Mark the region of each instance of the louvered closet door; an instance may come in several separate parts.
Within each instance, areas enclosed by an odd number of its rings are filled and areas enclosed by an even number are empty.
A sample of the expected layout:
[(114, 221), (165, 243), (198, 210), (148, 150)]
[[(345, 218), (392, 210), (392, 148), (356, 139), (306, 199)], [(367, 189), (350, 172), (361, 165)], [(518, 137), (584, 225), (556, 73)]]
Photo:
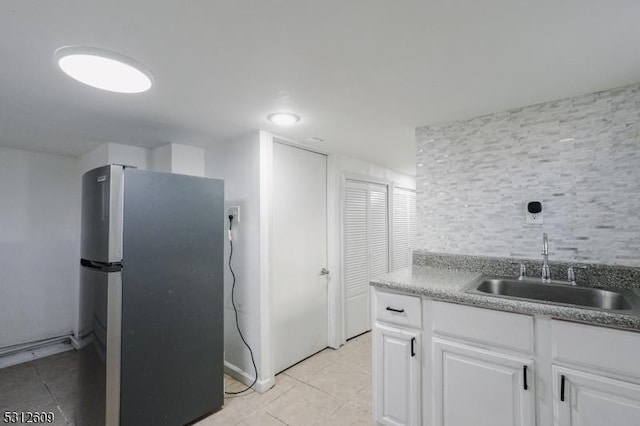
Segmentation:
[(410, 267), (412, 262), (411, 258), (412, 252), (415, 247), (416, 221), (416, 215), (415, 192), (408, 190), (399, 188), (395, 188), (393, 192), (392, 240), (392, 271)]
[(408, 239), (409, 243), (409, 262), (411, 267), (412, 261), (412, 253), (416, 248), (416, 241), (417, 227), (416, 229), (417, 219), (416, 194), (414, 191), (409, 191), (408, 198), (408, 219), (409, 235)]
[(387, 190), (386, 186), (348, 180), (345, 191), (344, 242), (344, 276), (346, 293), (345, 308), (345, 318), (346, 338), (350, 338), (371, 329), (369, 285), (370, 278), (381, 273), (388, 273), (388, 233)]
[(369, 184), (369, 256), (370, 264), (369, 266), (370, 278), (389, 272), (389, 248), (388, 199), (386, 186)]

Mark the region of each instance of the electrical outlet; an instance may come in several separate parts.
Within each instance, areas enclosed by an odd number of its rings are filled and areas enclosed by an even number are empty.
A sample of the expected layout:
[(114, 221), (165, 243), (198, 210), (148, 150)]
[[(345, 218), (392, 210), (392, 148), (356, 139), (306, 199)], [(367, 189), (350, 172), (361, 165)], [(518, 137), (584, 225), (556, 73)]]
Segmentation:
[(526, 219), (525, 223), (528, 224), (535, 224), (535, 225), (539, 224), (543, 224), (544, 222), (542, 213), (538, 213), (534, 214), (527, 212), (526, 215)]
[(235, 223), (240, 223), (240, 207), (238, 206), (232, 206), (234, 207), (230, 207), (227, 212), (227, 216), (233, 216)]

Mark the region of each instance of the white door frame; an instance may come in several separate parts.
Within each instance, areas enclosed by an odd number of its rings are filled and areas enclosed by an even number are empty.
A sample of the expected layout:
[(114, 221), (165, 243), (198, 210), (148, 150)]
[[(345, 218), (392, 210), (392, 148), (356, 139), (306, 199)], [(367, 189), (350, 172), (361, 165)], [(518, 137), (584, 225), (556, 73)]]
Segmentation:
[[(327, 258), (329, 271), (333, 272), (333, 265), (330, 254), (335, 244), (333, 239), (335, 224), (330, 213), (335, 206), (335, 189), (333, 172), (335, 160), (333, 155), (326, 152), (285, 137), (278, 136), (265, 131), (260, 131), (260, 233), (260, 331), (261, 363), (258, 367), (264, 380), (259, 383), (258, 392), (264, 392), (275, 384), (275, 371), (273, 356), (271, 326), (271, 318), (272, 296), (271, 288), (273, 280), (271, 267), (273, 235), (272, 231), (273, 205), (273, 149), (275, 142), (327, 156)], [(335, 336), (334, 295), (337, 278), (330, 273), (328, 277), (328, 339), (327, 346), (335, 347), (330, 344)]]
[[(367, 183), (382, 185), (387, 187), (387, 214), (389, 226), (387, 230), (388, 238), (388, 258), (390, 263), (390, 251), (392, 234), (391, 230), (392, 208), (391, 198), (393, 193), (394, 183), (388, 180), (380, 179), (362, 174), (338, 170), (337, 167), (331, 172), (339, 183), (339, 187), (333, 189), (333, 197), (339, 201), (335, 207), (336, 224), (329, 228), (330, 243), (333, 239), (334, 246), (328, 245), (333, 249), (333, 262), (335, 271), (334, 278), (337, 282), (334, 287), (334, 294), (330, 294), (330, 301), (329, 322), (334, 324), (334, 334), (329, 334), (330, 347), (337, 349), (346, 343), (345, 313), (346, 289), (344, 282), (344, 219), (345, 191), (347, 180), (352, 180)], [(331, 304), (331, 297), (335, 298)]]

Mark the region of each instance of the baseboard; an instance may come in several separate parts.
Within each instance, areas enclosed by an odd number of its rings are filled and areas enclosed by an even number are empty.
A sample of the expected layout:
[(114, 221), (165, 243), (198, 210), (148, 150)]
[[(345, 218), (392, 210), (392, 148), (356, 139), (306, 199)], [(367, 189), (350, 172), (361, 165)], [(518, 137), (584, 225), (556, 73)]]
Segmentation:
[[(235, 365), (227, 361), (224, 361), (224, 371), (230, 376), (242, 383), (248, 386), (254, 381), (254, 377)], [(256, 391), (260, 393), (264, 393), (275, 385), (275, 377), (270, 377), (270, 378), (259, 380), (256, 383), (254, 387)]]
[(72, 336), (63, 336), (58, 338), (24, 344), (19, 346), (7, 353), (0, 356), (0, 368), (3, 368), (23, 363), (75, 349), (72, 342)]

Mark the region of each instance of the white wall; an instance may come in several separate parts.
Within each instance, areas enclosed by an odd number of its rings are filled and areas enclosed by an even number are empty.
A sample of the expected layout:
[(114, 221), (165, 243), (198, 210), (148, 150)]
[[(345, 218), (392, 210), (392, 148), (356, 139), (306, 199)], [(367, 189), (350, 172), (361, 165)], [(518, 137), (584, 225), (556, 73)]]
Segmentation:
[[(235, 297), (240, 326), (247, 341), (253, 349), (259, 371), (259, 380), (264, 380), (265, 374), (263, 363), (261, 337), (261, 308), (260, 215), (260, 151), (259, 134), (258, 132), (206, 149), (205, 173), (207, 177), (225, 180), (225, 211), (231, 206), (240, 206), (240, 223), (234, 223), (233, 230), (234, 249), (232, 263), (236, 277)], [(244, 372), (253, 378), (253, 368), (248, 350), (242, 343), (238, 334), (231, 299), (232, 278), (227, 266), (229, 251), (228, 242), (225, 246), (225, 304), (225, 359), (227, 366), (240, 372)], [(225, 214), (225, 225), (228, 229), (229, 222)]]
[(191, 146), (172, 143), (172, 167), (171, 172), (174, 173), (198, 176), (205, 176), (205, 150), (202, 148)]
[(205, 149), (192, 146), (171, 143), (154, 149), (150, 153), (150, 168), (155, 171), (176, 173), (197, 176), (205, 176)]
[(149, 153), (147, 149), (141, 147), (112, 143), (105, 143), (92, 150), (80, 157), (78, 163), (80, 175), (79, 180), (83, 173), (94, 168), (110, 164), (120, 164), (134, 166), (143, 170), (149, 169)]
[(367, 179), (389, 182), (396, 186), (408, 189), (416, 189), (416, 180), (414, 176), (404, 174), (351, 157), (340, 155), (334, 156), (337, 175), (356, 176)]
[(76, 311), (76, 293), (78, 285), (79, 229), (79, 205), (80, 183), (78, 178), (75, 158), (4, 148), (0, 149), (0, 348), (33, 341), (70, 334), (75, 323)]
[(166, 144), (150, 151), (150, 168), (155, 171), (162, 172), (171, 172), (171, 144)]

